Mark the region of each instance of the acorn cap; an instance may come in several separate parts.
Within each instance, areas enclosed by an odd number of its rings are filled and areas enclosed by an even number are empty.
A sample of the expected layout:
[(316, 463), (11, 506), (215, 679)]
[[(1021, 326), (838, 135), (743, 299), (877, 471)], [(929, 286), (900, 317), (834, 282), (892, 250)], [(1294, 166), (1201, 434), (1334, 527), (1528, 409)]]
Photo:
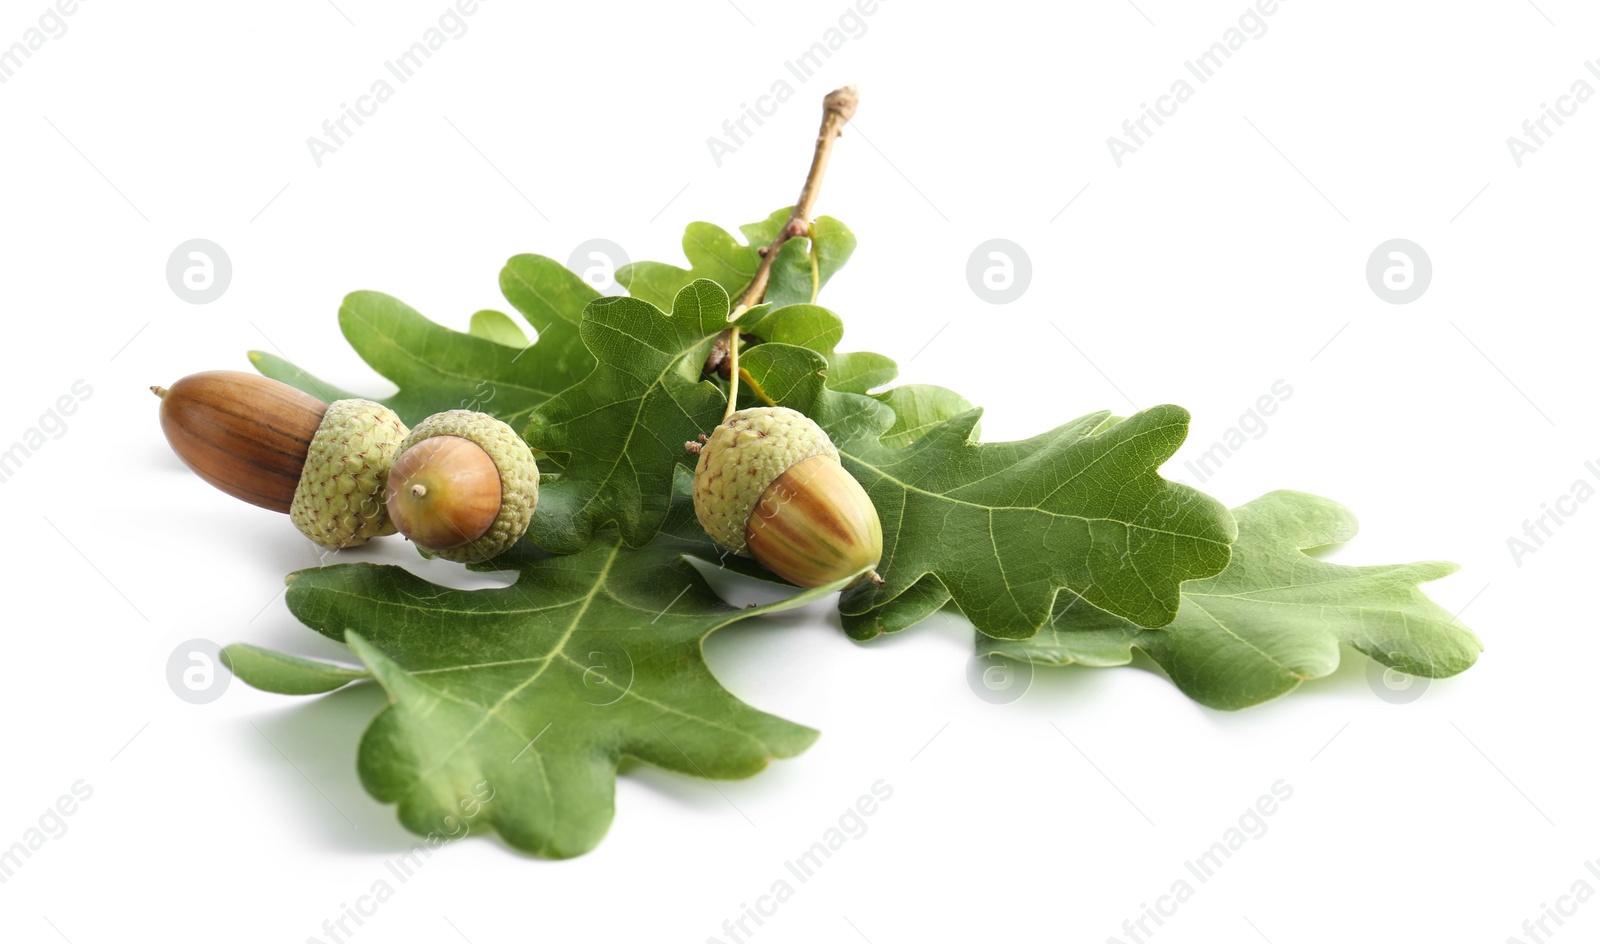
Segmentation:
[(827, 456), (837, 463), (839, 454), (822, 428), (802, 413), (785, 407), (756, 407), (735, 412), (700, 446), (693, 486), (693, 499), (698, 519), (709, 536), (721, 547), (749, 557), (746, 532), (749, 518), (769, 486), (794, 465), (815, 456)]
[(383, 501), (389, 470), (407, 431), (397, 414), (381, 404), (364, 399), (347, 399), (331, 403), (310, 445), (289, 512), (295, 525), (316, 544), (334, 550), (362, 545), (372, 538), (395, 533)]
[(482, 449), (494, 463), (500, 477), (501, 500), (499, 513), (483, 536), (452, 548), (423, 548), (434, 556), (461, 563), (474, 563), (490, 559), (508, 550), (520, 540), (527, 530), (538, 499), (539, 472), (531, 449), (509, 425), (489, 415), (469, 410), (453, 410), (429, 416), (406, 437), (399, 451), (401, 455), (422, 441), (439, 436), (456, 437), (470, 441)]

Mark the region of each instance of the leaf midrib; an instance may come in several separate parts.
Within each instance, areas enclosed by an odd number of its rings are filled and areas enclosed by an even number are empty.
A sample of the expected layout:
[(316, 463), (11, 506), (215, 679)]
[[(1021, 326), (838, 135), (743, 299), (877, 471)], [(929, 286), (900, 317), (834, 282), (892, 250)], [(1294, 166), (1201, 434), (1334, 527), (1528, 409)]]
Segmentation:
[(1110, 523), (1149, 533), (1190, 539), (1225, 547), (1231, 546), (1231, 542), (1214, 540), (1200, 535), (1166, 530), (1117, 518), (1097, 517), (1062, 513), (1035, 506), (1004, 506), (988, 505), (954, 497), (944, 493), (928, 491), (901, 480), (855, 454), (840, 450), (841, 455), (850, 459), (907, 492), (921, 495), (952, 504), (978, 509), (986, 512), (1003, 511), (1034, 512), (1052, 517), (1089, 523)]
[[(636, 407), (623, 444), (606, 470), (605, 475), (579, 509), (578, 515), (588, 521), (588, 510), (596, 501), (607, 496), (606, 489), (627, 456), (634, 434), (641, 426), (639, 419), (652, 394), (658, 389), (664, 389), (663, 380), (667, 374), (673, 370), (680, 360), (709, 339), (698, 332), (695, 340), (683, 347), (675, 354), (668, 356), (664, 351), (665, 362), (663, 367), (637, 398)], [(606, 325), (611, 329), (628, 336), (615, 326)], [(675, 310), (668, 319), (678, 317)]]
[[(479, 721), (463, 734), (440, 759), (419, 777), (419, 782), (426, 782), (439, 772), (460, 749), (488, 724), (490, 718), (498, 718), (500, 710), (516, 696), (538, 680), (554, 661), (554, 657), (564, 654), (565, 645), (575, 633), (580, 622), (597, 595), (601, 591), (622, 547), (620, 539), (613, 547), (589, 591), (582, 599), (577, 611), (561, 636), (546, 654), (540, 667), (524, 681), (508, 691), (493, 705), (485, 711)], [(438, 691), (432, 686), (425, 686), (431, 691)]]

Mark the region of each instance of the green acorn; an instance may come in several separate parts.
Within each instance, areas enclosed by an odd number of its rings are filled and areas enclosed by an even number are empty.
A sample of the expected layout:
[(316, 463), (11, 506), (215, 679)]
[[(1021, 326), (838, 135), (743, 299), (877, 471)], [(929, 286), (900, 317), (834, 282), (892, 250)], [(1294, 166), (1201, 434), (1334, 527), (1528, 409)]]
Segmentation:
[(489, 415), (466, 410), (455, 410), (433, 415), (418, 425), (403, 442), (388, 479), (385, 503), (396, 527), (427, 554), (462, 563), (485, 561), (510, 549), (526, 533), (538, 498), (538, 469), (531, 449), (507, 424)]
[(815, 587), (866, 571), (866, 579), (882, 582), (874, 571), (882, 557), (882, 532), (878, 515), (864, 489), (840, 464), (838, 452), (819, 425), (795, 410), (781, 407), (763, 407), (736, 411), (703, 442), (686, 444), (699, 455), (693, 483), (693, 499), (699, 523), (719, 546), (738, 554), (754, 557), (779, 576), (802, 587)]
[(208, 483), (247, 502), (289, 515), (297, 527), (318, 545), (334, 550), (358, 546), (374, 537), (396, 533), (382, 502), (391, 462), (408, 430), (393, 411), (370, 400), (348, 399), (329, 404), (289, 386), (257, 375), (231, 371), (211, 371), (185, 376), (169, 388), (151, 387), (161, 399), (160, 419), (165, 436), (180, 459)]

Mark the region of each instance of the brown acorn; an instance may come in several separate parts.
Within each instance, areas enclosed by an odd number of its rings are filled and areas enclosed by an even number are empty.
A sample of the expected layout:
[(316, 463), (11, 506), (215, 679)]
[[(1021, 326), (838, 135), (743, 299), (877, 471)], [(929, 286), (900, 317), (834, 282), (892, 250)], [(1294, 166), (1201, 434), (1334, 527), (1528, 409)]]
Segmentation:
[(491, 527), (501, 508), (502, 489), (497, 467), (485, 451), (469, 440), (455, 436), (435, 436), (422, 441), (404, 453), (391, 470), (386, 504), (397, 529), (428, 550), (437, 551), (458, 547), (477, 539)]
[(391, 410), (370, 400), (348, 399), (329, 404), (289, 386), (258, 375), (231, 371), (210, 371), (184, 377), (169, 388), (151, 387), (161, 399), (160, 422), (170, 445), (185, 464), (208, 483), (244, 501), (290, 515), (297, 527), (317, 544), (332, 549), (357, 546), (376, 536), (395, 533), (382, 500), (392, 460), (408, 430)]
[(784, 407), (762, 407), (735, 412), (701, 444), (688, 444), (699, 454), (692, 491), (698, 519), (715, 542), (730, 551), (754, 557), (777, 575), (801, 587), (820, 586), (858, 574), (876, 583), (882, 580), (873, 570), (882, 558), (882, 526), (868, 494), (840, 463), (837, 451), (818, 424), (798, 412)]
[(484, 413), (454, 409), (424, 419), (403, 441), (388, 480), (384, 501), (395, 527), (427, 554), (463, 563), (477, 563), (494, 557), (513, 547), (527, 531), (538, 499), (538, 469), (530, 447), (506, 423)]

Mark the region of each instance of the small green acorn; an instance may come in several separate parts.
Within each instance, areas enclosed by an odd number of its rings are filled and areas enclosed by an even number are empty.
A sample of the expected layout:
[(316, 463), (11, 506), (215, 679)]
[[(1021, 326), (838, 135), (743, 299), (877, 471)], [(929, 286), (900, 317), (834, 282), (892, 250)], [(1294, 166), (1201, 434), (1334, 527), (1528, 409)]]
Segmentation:
[(837, 450), (819, 425), (797, 411), (782, 407), (758, 407), (735, 412), (703, 442), (685, 444), (698, 458), (693, 485), (693, 499), (699, 523), (719, 546), (742, 555), (754, 557), (779, 576), (802, 587), (818, 587), (866, 570), (865, 579), (882, 582), (874, 571), (882, 557), (882, 532), (878, 515), (863, 487), (842, 467)]
[(288, 514), (302, 533), (321, 546), (334, 550), (358, 546), (375, 537), (395, 533), (382, 501), (391, 462), (408, 431), (397, 415), (382, 405), (369, 400), (349, 399), (329, 404), (289, 386), (258, 375), (232, 371), (209, 371), (186, 376), (169, 387), (151, 387), (161, 400), (160, 422), (171, 447), (183, 462), (211, 485), (252, 504)]
[(467, 410), (453, 410), (431, 416), (417, 426), (401, 445), (388, 479), (385, 503), (394, 526), (427, 554), (462, 563), (486, 561), (510, 549), (527, 531), (538, 497), (538, 469), (531, 449), (507, 424), (489, 415)]

